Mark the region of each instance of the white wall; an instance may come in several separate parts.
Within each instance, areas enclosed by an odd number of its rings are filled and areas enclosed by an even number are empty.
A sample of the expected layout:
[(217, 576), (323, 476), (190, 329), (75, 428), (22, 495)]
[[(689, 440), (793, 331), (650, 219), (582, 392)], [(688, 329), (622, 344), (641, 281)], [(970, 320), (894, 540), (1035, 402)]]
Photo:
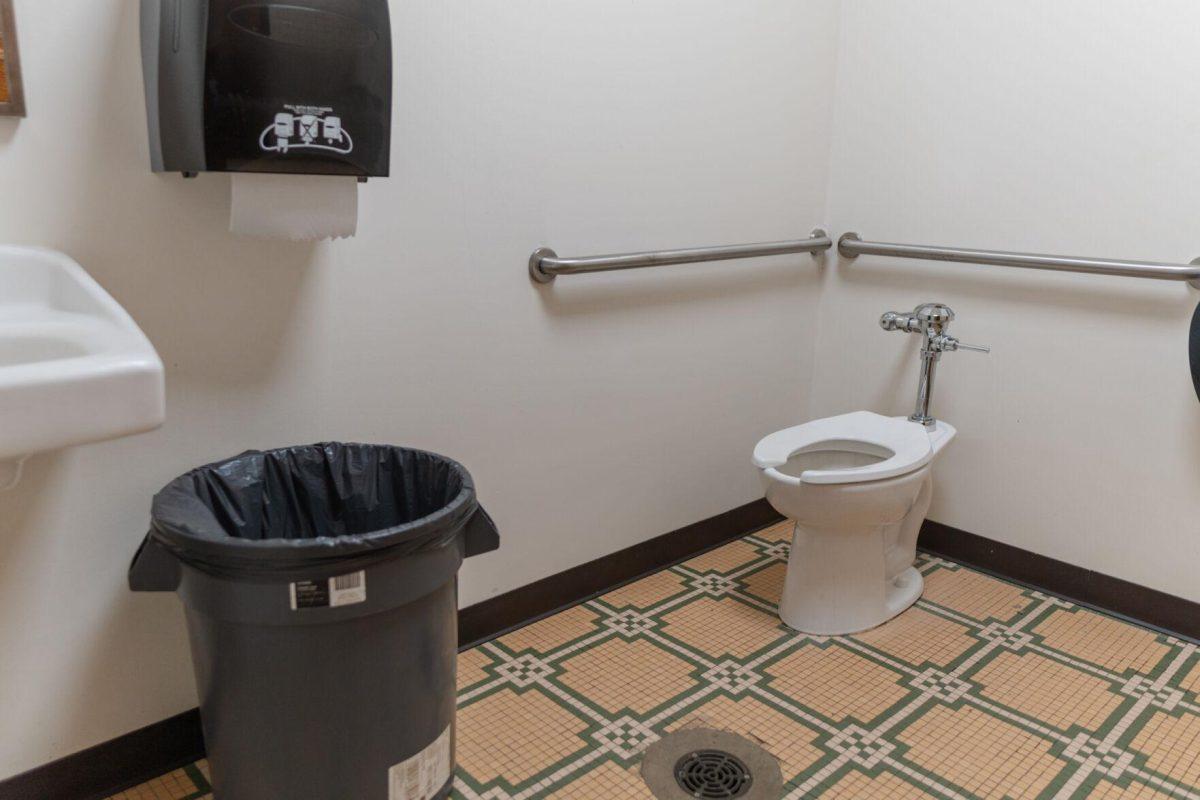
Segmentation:
[[(1194, 33), (1200, 26), (1200, 6), (1185, 1), (1156, 3), (1016, 0), (1000, 4), (855, 0), (843, 4), (828, 216), (835, 231), (857, 230), (867, 239), (1187, 263), (1200, 254), (1200, 153)], [(959, 428), (938, 469), (931, 519), (1194, 600), (1200, 600), (1200, 414), (1187, 367), (1187, 323), (1200, 294), (1182, 284), (864, 257), (832, 269), (821, 299), (821, 339), (810, 407), (818, 416), (861, 407), (898, 414), (911, 414), (917, 373), (916, 340), (877, 328), (878, 314), (932, 300), (947, 302), (960, 315), (952, 331), (964, 341), (993, 345), (991, 356), (954, 352), (942, 358), (933, 411)]]
[(620, 4), (563, 0), (415, 0), (393, 4), (397, 68), (393, 177), (364, 187), (359, 238), (310, 246), (235, 239), (227, 233), (228, 181), (212, 174), (193, 182), (149, 173), (134, 0), (16, 0), (30, 117), (0, 122), (0, 241), (52, 246), (77, 258), (139, 321), (167, 363), (169, 422), (159, 433), (32, 458), (21, 486), (0, 500), (0, 779), (193, 707), (195, 700), (179, 603), (172, 596), (131, 595), (124, 570), (146, 527), (150, 496), (161, 484), (193, 465), (251, 448), (333, 439), (397, 442), (444, 451), (469, 465), (503, 534), (503, 548), (464, 567), (462, 600), (468, 604), (755, 499), (760, 493), (748, 458), (757, 437), (804, 417), (819, 277), (806, 256), (569, 279), (539, 292), (524, 277), (528, 253), (542, 243), (569, 254), (791, 238), (824, 221), (837, 14), (833, 0), (679, 0)]

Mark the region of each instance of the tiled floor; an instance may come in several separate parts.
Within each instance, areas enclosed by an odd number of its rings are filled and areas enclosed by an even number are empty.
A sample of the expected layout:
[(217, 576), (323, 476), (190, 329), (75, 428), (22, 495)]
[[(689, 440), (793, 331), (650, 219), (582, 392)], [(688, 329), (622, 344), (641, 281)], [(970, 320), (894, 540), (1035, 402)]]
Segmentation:
[[(1099, 615), (1054, 597), (1010, 585), (946, 561), (921, 557), (927, 591), (917, 606), (882, 627), (851, 637), (809, 637), (788, 631), (774, 615), (791, 532), (781, 524), (468, 651), (460, 657), (459, 779), (455, 797), (467, 800), (650, 798), (637, 773), (641, 750), (661, 735), (690, 723), (725, 728), (756, 739), (781, 761), (789, 798), (1085, 798), (1200, 799), (1200, 656), (1196, 645)], [(203, 764), (117, 796), (121, 800), (206, 797)]]

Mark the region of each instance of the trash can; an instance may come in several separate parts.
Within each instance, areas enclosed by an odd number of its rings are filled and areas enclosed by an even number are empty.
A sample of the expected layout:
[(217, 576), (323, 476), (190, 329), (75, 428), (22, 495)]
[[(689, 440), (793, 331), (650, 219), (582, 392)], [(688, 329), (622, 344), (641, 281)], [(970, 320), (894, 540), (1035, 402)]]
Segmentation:
[(151, 528), (132, 563), (128, 580), (133, 591), (177, 591), (184, 605), (216, 800), (431, 800), (449, 795), (454, 767), (455, 670), (457, 642), (456, 573), (464, 558), (498, 548), (495, 525), (478, 503), (470, 474), (459, 463), (437, 454), (398, 447), (329, 443), (243, 454), (193, 470), (168, 484), (153, 500)]

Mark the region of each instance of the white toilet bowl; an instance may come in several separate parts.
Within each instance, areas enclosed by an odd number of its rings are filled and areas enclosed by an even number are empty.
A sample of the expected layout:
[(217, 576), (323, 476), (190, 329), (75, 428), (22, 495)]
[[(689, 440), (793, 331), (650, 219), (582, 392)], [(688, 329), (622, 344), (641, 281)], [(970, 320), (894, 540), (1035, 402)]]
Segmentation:
[(768, 501), (774, 508), (796, 523), (779, 613), (785, 625), (803, 632), (824, 635), (853, 633), (879, 625), (912, 605), (922, 595), (923, 578), (913, 566), (917, 537), (932, 498), (931, 462), (956, 433), (954, 428), (940, 421), (929, 427), (907, 419), (885, 417), (865, 410), (791, 427), (763, 438), (754, 449), (754, 463), (760, 470)]

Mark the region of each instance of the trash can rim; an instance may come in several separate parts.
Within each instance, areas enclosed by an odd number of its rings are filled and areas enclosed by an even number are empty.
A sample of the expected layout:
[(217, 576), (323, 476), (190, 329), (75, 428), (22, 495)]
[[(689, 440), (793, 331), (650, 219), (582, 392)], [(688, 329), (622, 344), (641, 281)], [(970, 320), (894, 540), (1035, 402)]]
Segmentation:
[[(405, 540), (403, 534), (416, 529), (439, 530), (449, 521), (456, 525), (474, 513), (478, 504), (472, 475), (461, 463), (444, 455), (423, 449), (391, 445), (326, 441), (318, 443), (262, 450), (249, 450), (232, 457), (217, 460), (191, 469), (166, 484), (153, 498), (151, 533), (176, 549), (196, 554), (227, 554), (259, 552), (259, 557), (268, 556), (268, 550), (280, 556), (299, 555), (304, 551), (318, 557), (323, 551), (329, 555), (359, 553), (391, 547)], [(330, 446), (377, 447), (426, 456), (444, 463), (461, 476), (462, 484), (454, 498), (432, 513), (404, 523), (358, 534), (294, 539), (277, 538), (247, 539), (230, 535), (218, 525), (220, 536), (201, 536), (188, 532), (185, 527), (169, 524), (170, 515), (164, 515), (169, 522), (163, 524), (159, 513), (165, 496), (174, 491), (185, 491), (183, 484), (198, 472), (215, 469), (243, 458), (306, 450), (323, 449)]]

